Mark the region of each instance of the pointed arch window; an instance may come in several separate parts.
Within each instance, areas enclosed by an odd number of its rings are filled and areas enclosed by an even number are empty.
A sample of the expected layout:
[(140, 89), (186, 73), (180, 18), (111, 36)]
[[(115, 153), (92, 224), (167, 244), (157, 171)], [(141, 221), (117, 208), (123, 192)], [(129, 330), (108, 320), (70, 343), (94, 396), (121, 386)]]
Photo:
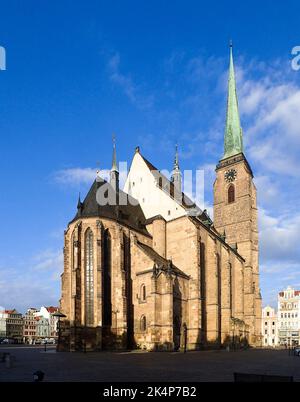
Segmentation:
[(143, 315), (140, 320), (140, 330), (143, 332), (145, 332), (147, 327), (147, 324), (146, 317)]
[(228, 203), (234, 203), (235, 201), (235, 188), (233, 184), (231, 184), (228, 189)]
[(102, 310), (103, 318), (103, 325), (108, 327), (112, 325), (112, 305), (111, 272), (112, 255), (111, 250), (111, 237), (110, 233), (108, 229), (104, 230), (103, 255), (103, 261), (104, 265), (102, 281), (103, 299), (103, 306), (102, 304), (103, 312)]
[(94, 325), (94, 243), (93, 245), (94, 236), (92, 230), (88, 229), (85, 236), (85, 309), (86, 325)]
[(142, 284), (140, 294), (140, 298), (142, 302), (145, 302), (146, 300), (146, 288), (145, 284)]

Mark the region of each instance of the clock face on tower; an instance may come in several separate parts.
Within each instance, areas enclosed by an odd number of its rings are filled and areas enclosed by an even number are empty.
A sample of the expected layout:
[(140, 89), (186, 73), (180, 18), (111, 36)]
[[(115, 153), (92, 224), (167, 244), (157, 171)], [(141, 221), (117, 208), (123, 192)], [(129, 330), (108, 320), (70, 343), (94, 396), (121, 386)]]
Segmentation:
[(225, 175), (225, 180), (228, 182), (232, 182), (236, 179), (237, 175), (237, 171), (235, 169), (231, 169), (227, 171), (226, 170), (224, 177)]

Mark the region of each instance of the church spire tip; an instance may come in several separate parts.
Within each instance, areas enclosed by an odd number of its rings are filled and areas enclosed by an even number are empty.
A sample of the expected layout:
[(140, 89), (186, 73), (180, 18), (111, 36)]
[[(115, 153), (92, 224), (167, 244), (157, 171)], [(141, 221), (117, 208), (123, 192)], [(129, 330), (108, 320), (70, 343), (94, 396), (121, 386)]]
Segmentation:
[(112, 137), (113, 145), (113, 154), (112, 165), (112, 169), (110, 170), (114, 171), (118, 171), (117, 163), (116, 148), (116, 140), (115, 135), (114, 133)]
[(117, 164), (116, 147), (116, 143), (115, 136), (113, 133), (113, 152), (112, 167), (110, 173), (110, 183), (116, 192), (117, 194), (119, 191), (119, 172)]
[(225, 134), (224, 149), (224, 154), (223, 159), (236, 155), (243, 152), (243, 137), (239, 114), (238, 101), (236, 87), (235, 71), (234, 66), (232, 46), (232, 41), (230, 41), (230, 63), (229, 68), (228, 91), (227, 107), (226, 122)]
[(178, 169), (177, 170), (179, 169), (179, 163), (178, 148), (178, 144), (176, 144), (175, 147), (175, 158), (174, 165), (174, 169)]
[(78, 198), (77, 209), (81, 211), (83, 204), (81, 201), (81, 193), (79, 192)]

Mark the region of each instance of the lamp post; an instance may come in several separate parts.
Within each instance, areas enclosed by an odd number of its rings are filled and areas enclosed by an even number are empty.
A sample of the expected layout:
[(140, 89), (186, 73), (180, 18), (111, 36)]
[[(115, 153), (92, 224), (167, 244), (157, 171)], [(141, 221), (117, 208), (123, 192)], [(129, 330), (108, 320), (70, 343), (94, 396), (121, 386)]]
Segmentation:
[(50, 335), (50, 325), (49, 320), (45, 318), (47, 321), (47, 332), (46, 336), (47, 335), (45, 339), (44, 340), (44, 350), (46, 353), (47, 349), (47, 342), (48, 338)]
[(184, 340), (184, 353), (186, 353), (187, 349), (187, 330), (188, 332), (187, 324), (185, 323), (183, 324)]
[(60, 323), (60, 319), (63, 318), (67, 318), (65, 317), (67, 316), (62, 313), (58, 311), (55, 313), (53, 313), (53, 316), (58, 318), (57, 329), (58, 327), (58, 336), (57, 351), (59, 350), (60, 336), (60, 329), (61, 331)]

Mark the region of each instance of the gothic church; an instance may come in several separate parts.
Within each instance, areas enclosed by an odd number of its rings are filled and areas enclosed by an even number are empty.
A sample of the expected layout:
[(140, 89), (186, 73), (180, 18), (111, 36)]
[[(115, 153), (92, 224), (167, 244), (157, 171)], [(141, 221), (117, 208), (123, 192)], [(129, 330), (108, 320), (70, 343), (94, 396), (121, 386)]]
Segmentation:
[[(230, 60), (224, 154), (216, 167), (216, 179), (214, 185), (214, 222), (182, 192), (182, 180), (177, 151), (171, 181), (166, 177), (145, 158), (137, 146), (123, 192), (119, 187), (119, 175), (116, 158), (116, 147), (114, 143), (112, 166), (109, 183), (101, 179), (96, 179), (83, 202), (79, 200), (76, 215), (65, 230), (64, 257), (64, 270), (62, 277), (61, 311), (67, 316), (61, 323), (59, 350), (81, 350), (125, 349), (140, 348), (156, 351), (163, 350), (179, 350), (186, 344), (188, 350), (246, 344), (258, 347), (261, 343), (261, 299), (259, 283), (259, 261), (256, 190), (253, 180), (253, 173), (243, 151), (243, 135), (240, 122), (232, 51), (230, 47)], [(96, 196), (104, 185), (116, 194), (116, 205), (100, 205)]]

